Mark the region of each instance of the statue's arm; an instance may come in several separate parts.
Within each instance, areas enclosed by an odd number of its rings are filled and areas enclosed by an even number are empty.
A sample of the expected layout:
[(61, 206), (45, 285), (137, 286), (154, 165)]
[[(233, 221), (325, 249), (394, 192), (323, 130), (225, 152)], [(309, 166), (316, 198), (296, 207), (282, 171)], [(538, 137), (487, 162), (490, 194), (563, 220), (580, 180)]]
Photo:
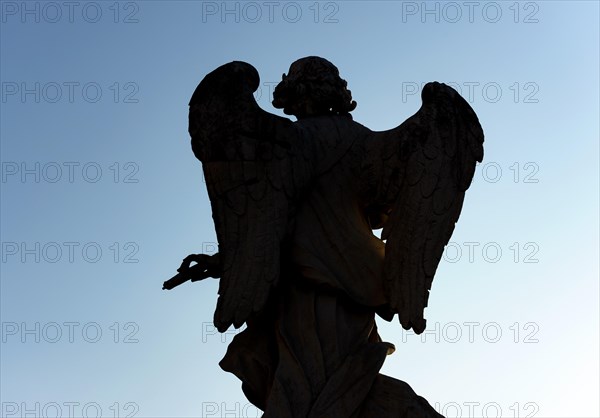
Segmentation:
[[(219, 278), (221, 275), (221, 262), (219, 252), (213, 255), (201, 254), (191, 254), (185, 257), (181, 265), (178, 269), (178, 274), (177, 274), (163, 284), (163, 289), (169, 290), (189, 280), (193, 282), (202, 280), (210, 277), (215, 278)], [(190, 264), (194, 262), (197, 263), (192, 266)]]

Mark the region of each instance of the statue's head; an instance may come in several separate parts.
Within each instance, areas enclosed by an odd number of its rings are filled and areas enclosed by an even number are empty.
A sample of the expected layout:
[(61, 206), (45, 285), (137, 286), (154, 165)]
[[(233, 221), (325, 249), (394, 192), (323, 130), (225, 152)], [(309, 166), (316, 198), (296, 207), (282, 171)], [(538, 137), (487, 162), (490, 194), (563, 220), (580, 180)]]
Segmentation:
[(288, 75), (283, 74), (282, 81), (275, 87), (273, 105), (277, 109), (283, 108), (285, 114), (294, 115), (299, 119), (312, 116), (333, 115), (348, 115), (356, 106), (356, 102), (352, 100), (351, 91), (347, 89), (347, 82), (340, 77), (337, 67), (325, 59), (314, 56), (309, 56), (298, 60), (291, 64)]

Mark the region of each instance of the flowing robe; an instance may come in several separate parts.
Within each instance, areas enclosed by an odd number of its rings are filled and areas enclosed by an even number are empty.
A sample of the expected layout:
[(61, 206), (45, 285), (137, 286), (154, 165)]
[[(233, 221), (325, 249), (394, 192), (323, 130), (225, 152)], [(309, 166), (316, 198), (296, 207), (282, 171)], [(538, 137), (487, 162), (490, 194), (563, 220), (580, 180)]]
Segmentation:
[(365, 145), (371, 131), (346, 116), (323, 116), (298, 120), (312, 157), (317, 162), (318, 174), (299, 208), (284, 247), (280, 285), (272, 294), (267, 309), (247, 322), (247, 328), (235, 336), (220, 364), (224, 370), (234, 373), (242, 382), (242, 389), (249, 400), (264, 411), (264, 418), (286, 418), (417, 417), (440, 417), (435, 411), (404, 382), (379, 374), (386, 355), (394, 350), (393, 345), (380, 341), (375, 322), (375, 313), (386, 311), (386, 299), (383, 283), (383, 264), (386, 244), (373, 234), (367, 214), (372, 210), (374, 193), (364, 171)]

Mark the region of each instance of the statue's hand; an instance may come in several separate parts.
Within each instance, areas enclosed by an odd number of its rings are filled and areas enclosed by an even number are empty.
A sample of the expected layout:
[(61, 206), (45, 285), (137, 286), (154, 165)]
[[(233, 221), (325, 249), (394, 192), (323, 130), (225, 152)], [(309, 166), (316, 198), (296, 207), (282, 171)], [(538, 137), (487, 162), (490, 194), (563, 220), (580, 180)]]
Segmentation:
[[(163, 290), (170, 290), (189, 280), (193, 282), (205, 279), (209, 277), (217, 278), (221, 275), (220, 258), (218, 254), (211, 256), (204, 254), (191, 254), (184, 259), (181, 265), (178, 269), (178, 274), (163, 283)], [(191, 265), (194, 261), (197, 264)]]
[[(189, 278), (193, 282), (205, 279), (209, 277), (219, 278), (220, 274), (220, 264), (218, 254), (211, 255), (203, 254), (191, 254), (184, 258), (180, 266), (177, 271)], [(195, 261), (195, 265), (191, 266)]]

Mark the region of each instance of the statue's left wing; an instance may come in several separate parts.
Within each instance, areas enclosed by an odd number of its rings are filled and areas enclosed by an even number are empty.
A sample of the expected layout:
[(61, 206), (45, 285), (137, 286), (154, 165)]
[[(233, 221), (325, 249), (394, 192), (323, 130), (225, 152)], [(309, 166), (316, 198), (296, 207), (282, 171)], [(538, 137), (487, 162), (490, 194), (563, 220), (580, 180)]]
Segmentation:
[(427, 325), (423, 315), (434, 275), (446, 245), (452, 234), (462, 208), (465, 192), (471, 184), (477, 162), (483, 159), (483, 132), (476, 115), (467, 102), (453, 89), (446, 85), (438, 83), (427, 83), (422, 92), (422, 106), (419, 111), (395, 129), (382, 132), (374, 132), (366, 143), (365, 176), (374, 194), (374, 204), (386, 209), (388, 218), (383, 227), (382, 239), (386, 240), (384, 268), (384, 282), (390, 308), (386, 320), (398, 312), (402, 327), (421, 333)]
[(189, 127), (194, 153), (202, 162), (218, 240), (221, 266), (219, 297), (214, 317), (215, 326), (223, 333), (232, 323), (237, 329), (254, 313), (262, 310), (272, 289), (277, 283), (280, 273), (280, 248), (285, 238), (297, 202), (312, 176), (311, 141), (303, 141), (303, 132), (299, 125), (289, 120), (266, 112), (259, 107), (253, 96), (259, 85), (259, 77), (255, 68), (245, 62), (232, 62), (218, 68), (206, 76), (196, 89), (190, 102)]

